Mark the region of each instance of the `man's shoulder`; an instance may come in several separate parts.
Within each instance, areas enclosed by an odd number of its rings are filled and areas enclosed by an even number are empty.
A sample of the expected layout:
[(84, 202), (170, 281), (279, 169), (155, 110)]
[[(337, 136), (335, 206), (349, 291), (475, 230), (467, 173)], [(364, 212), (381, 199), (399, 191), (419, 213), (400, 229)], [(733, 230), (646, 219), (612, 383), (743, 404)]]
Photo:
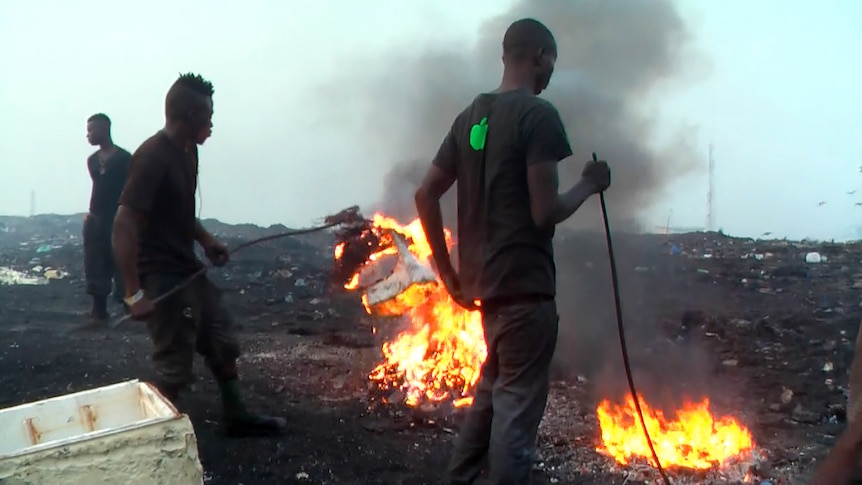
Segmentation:
[(528, 120), (528, 117), (539, 116), (560, 116), (554, 105), (549, 101), (523, 90), (516, 90), (502, 93), (487, 93), (476, 96), (471, 104), (461, 113), (461, 117), (476, 118), (475, 112), (490, 113), (492, 118), (502, 119), (518, 124)]
[(127, 150), (121, 147), (118, 146), (116, 147), (118, 155), (122, 158), (127, 159), (132, 158), (132, 154)]
[(537, 113), (558, 114), (556, 107), (550, 101), (535, 95), (528, 93), (518, 93), (507, 98), (507, 102), (518, 112), (523, 115), (530, 113)]
[(159, 159), (164, 158), (166, 151), (166, 145), (167, 141), (161, 132), (157, 132), (142, 142), (134, 152), (129, 156), (135, 159)]
[(134, 173), (141, 170), (148, 171), (156, 170), (160, 171), (171, 165), (173, 153), (168, 145), (170, 142), (159, 132), (146, 139), (130, 156), (129, 161), (130, 167)]

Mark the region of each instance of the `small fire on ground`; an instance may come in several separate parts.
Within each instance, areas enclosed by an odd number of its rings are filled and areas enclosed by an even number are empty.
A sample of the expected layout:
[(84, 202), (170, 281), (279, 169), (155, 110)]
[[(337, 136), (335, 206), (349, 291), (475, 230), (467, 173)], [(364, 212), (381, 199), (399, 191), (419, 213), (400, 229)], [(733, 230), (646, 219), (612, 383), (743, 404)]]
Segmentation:
[[(686, 403), (672, 418), (666, 417), (662, 411), (651, 407), (641, 396), (639, 400), (648, 431), (661, 464), (666, 469), (681, 469), (704, 470), (721, 467), (728, 461), (754, 449), (754, 442), (750, 431), (731, 416), (716, 417), (710, 411), (710, 403), (707, 398), (697, 403)], [(632, 396), (628, 394), (624, 404), (613, 404), (607, 400), (601, 402), (596, 410), (601, 429), (602, 444), (596, 450), (611, 457), (618, 463), (625, 466), (634, 460), (644, 460), (654, 466), (654, 461), (643, 431)]]
[[(352, 229), (353, 233), (340, 235), (341, 242), (335, 246), (335, 262), (349, 269), (344, 287), (349, 290), (360, 290), (366, 311), (370, 314), (406, 318), (407, 328), (382, 346), (383, 361), (367, 376), (382, 391), (391, 391), (390, 395), (404, 395), (398, 398), (411, 407), (449, 402), (458, 408), (472, 404), (472, 396), (480, 374), (480, 368), (487, 354), (479, 311), (466, 311), (453, 301), (443, 285), (431, 271), (431, 250), (418, 218), (405, 226), (381, 214), (376, 214), (366, 227)], [(401, 292), (386, 301), (370, 302), (367, 289), (360, 286), (360, 274), (370, 269), (388, 256), (404, 258), (399, 254), (398, 243), (395, 239), (400, 237), (412, 257), (411, 261), (423, 267), (426, 280), (404, 286)], [(451, 233), (446, 231), (447, 245), (452, 246)]]

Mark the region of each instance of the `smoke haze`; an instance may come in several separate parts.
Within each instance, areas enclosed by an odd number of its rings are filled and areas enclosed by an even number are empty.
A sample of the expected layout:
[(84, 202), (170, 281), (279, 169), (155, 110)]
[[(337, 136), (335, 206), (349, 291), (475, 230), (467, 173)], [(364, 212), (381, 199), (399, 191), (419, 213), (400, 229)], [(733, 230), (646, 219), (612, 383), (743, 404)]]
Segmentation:
[[(556, 36), (559, 52), (556, 71), (545, 96), (559, 109), (577, 159), (587, 161), (594, 150), (612, 166), (613, 184), (607, 196), (614, 229), (637, 229), (638, 216), (661, 196), (670, 183), (704, 163), (686, 142), (693, 134), (684, 130), (668, 144), (657, 143), (658, 120), (653, 117), (651, 101), (660, 87), (683, 81), (689, 65), (702, 65), (689, 49), (690, 36), (673, 2), (649, 0), (521, 0), (507, 12), (483, 24), (475, 46), (440, 45), (413, 52), (395, 49), (388, 55), (361, 61), (369, 66), (364, 77), (338, 80), (338, 84), (351, 86), (350, 101), (365, 113), (361, 130), (363, 138), (383, 162), (384, 189), (378, 209), (407, 222), (416, 215), (412, 196), (453, 119), (477, 94), (495, 89), (502, 71), (501, 40), (510, 22), (528, 16), (544, 22)], [(567, 346), (567, 352), (557, 352), (560, 363), (586, 371), (607, 373), (604, 362), (619, 362), (619, 351), (614, 345), (613, 307), (604, 246), (574, 246), (575, 255), (560, 250), (563, 229), (557, 239), (559, 281), (561, 324), (560, 346)], [(565, 225), (569, 228), (600, 229), (596, 200), (590, 201)], [(561, 188), (566, 189), (578, 180), (584, 163), (568, 163), (560, 166)], [(444, 198), (444, 214), (448, 226), (454, 228), (455, 214), (454, 189)], [(633, 281), (626, 286), (624, 298), (640, 297), (646, 290)], [(626, 322), (643, 330), (651, 324), (646, 321)], [(345, 102), (338, 94), (344, 89), (333, 88), (334, 99)], [(594, 271), (583, 271), (586, 263), (594, 264)], [(637, 259), (633, 254), (622, 255), (622, 260)]]
[[(688, 50), (689, 34), (673, 2), (641, 0), (602, 1), (596, 0), (522, 0), (509, 11), (483, 24), (476, 44), (472, 46), (433, 46), (413, 53), (398, 49), (377, 58), (361, 61), (369, 66), (364, 76), (338, 82), (353, 87), (350, 97), (364, 115), (363, 139), (384, 160), (382, 173), (387, 173), (380, 209), (405, 218), (415, 216), (412, 195), (454, 117), (479, 93), (495, 89), (501, 73), (501, 40), (510, 22), (529, 15), (545, 23), (555, 33), (559, 48), (558, 67), (545, 96), (559, 108), (577, 158), (587, 161), (595, 150), (613, 166), (613, 189), (607, 194), (617, 222), (634, 223), (641, 211), (657, 200), (669, 183), (703, 163), (686, 142), (692, 133), (682, 131), (672, 144), (658, 145), (656, 138), (657, 121), (652, 113), (651, 97), (656, 89), (682, 77), (686, 60), (696, 59)], [(561, 185), (565, 188), (578, 180), (583, 163), (561, 165)], [(570, 224), (589, 224), (592, 218), (574, 216)], [(447, 216), (454, 217), (454, 206), (450, 202)]]

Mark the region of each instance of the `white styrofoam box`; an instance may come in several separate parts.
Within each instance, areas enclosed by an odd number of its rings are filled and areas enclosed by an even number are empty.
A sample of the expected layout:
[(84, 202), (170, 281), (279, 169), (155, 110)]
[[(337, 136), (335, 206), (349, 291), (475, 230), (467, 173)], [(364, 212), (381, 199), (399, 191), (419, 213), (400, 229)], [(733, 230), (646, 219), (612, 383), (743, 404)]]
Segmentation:
[(4, 485), (34, 485), (111, 484), (148, 485), (152, 484), (203, 485), (203, 471), (199, 460), (196, 437), (189, 418), (181, 413), (150, 384), (132, 380), (122, 383), (25, 404), (0, 410), (0, 482)]

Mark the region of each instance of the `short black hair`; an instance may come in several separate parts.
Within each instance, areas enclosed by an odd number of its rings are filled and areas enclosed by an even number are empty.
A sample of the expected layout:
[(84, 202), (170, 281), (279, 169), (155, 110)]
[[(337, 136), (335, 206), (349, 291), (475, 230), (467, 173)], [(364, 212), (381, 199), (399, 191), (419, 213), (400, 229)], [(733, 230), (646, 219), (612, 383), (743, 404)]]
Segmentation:
[(541, 22), (532, 18), (523, 18), (512, 23), (505, 32), (503, 40), (503, 51), (504, 57), (511, 59), (519, 59), (526, 55), (532, 54), (540, 50), (553, 54), (557, 54), (557, 46), (555, 38), (549, 29)]
[(209, 97), (212, 97), (214, 93), (214, 89), (212, 83), (201, 76), (201, 75), (188, 72), (179, 76), (175, 83), (176, 84), (181, 85), (193, 91), (198, 94)]
[(96, 113), (88, 118), (86, 122), (102, 122), (106, 124), (110, 128), (111, 122), (110, 118), (106, 114), (102, 113)]
[(200, 108), (203, 100), (207, 98), (212, 98), (214, 91), (212, 83), (204, 78), (200, 74), (189, 73), (181, 74), (168, 91), (166, 98), (166, 116), (171, 119), (180, 119), (188, 116), (190, 112), (194, 111)]

